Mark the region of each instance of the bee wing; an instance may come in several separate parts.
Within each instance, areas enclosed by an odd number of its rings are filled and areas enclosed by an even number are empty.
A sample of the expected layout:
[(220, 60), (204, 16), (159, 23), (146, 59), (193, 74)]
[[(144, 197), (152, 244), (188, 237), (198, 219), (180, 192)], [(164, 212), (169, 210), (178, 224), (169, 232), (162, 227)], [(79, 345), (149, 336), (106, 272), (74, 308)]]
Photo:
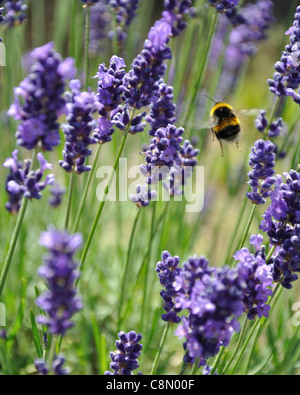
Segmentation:
[(194, 123), (194, 127), (200, 130), (205, 129), (210, 129), (214, 127), (218, 124), (218, 121), (213, 119), (206, 120), (202, 121), (204, 120), (195, 119)]
[(251, 117), (258, 116), (261, 112), (261, 110), (259, 109), (237, 109), (239, 110), (235, 110), (235, 111), (237, 115), (246, 116), (253, 116)]

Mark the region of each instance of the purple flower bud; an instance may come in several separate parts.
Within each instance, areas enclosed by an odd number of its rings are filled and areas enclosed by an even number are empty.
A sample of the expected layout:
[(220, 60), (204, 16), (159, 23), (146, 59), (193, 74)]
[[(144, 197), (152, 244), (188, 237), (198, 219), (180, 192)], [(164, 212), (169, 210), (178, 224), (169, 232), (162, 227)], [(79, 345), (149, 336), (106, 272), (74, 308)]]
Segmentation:
[(123, 332), (119, 332), (118, 336), (119, 340), (116, 341), (116, 345), (117, 351), (110, 353), (112, 362), (109, 367), (114, 371), (107, 371), (103, 374), (108, 375), (133, 375), (132, 371), (139, 367), (138, 358), (141, 354), (142, 346), (139, 342), (142, 340), (142, 334), (131, 331), (127, 333)]

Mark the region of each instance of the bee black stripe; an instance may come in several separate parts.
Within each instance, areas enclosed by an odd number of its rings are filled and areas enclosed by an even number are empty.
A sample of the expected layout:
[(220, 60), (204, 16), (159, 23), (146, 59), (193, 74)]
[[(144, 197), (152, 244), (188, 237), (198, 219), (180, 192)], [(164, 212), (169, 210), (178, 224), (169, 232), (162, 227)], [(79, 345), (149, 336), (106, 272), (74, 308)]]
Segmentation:
[(231, 140), (239, 134), (241, 130), (240, 127), (240, 125), (230, 125), (225, 128), (219, 131), (216, 135), (219, 140)]

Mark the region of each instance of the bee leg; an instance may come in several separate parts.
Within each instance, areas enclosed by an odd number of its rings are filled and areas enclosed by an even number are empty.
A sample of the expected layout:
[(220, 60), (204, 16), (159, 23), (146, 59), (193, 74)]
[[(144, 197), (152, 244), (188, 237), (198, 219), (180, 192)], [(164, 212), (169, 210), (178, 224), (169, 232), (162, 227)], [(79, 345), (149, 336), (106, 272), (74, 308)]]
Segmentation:
[(237, 140), (236, 144), (239, 151), (242, 152), (241, 148), (240, 150), (239, 142)]
[(222, 157), (224, 157), (224, 150), (223, 145), (221, 139), (220, 141), (220, 148), (221, 146)]
[(211, 130), (213, 137), (213, 141), (215, 141), (215, 134), (214, 129), (211, 129)]

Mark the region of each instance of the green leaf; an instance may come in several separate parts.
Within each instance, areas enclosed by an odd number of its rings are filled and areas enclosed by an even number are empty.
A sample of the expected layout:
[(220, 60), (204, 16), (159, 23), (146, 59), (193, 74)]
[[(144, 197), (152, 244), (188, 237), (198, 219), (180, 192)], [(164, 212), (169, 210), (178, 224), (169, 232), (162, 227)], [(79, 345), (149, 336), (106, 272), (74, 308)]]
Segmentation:
[(30, 310), (30, 315), (32, 330), (33, 339), (36, 351), (38, 358), (42, 358), (43, 356), (43, 348), (41, 344), (38, 328), (37, 328), (35, 316), (32, 310)]

